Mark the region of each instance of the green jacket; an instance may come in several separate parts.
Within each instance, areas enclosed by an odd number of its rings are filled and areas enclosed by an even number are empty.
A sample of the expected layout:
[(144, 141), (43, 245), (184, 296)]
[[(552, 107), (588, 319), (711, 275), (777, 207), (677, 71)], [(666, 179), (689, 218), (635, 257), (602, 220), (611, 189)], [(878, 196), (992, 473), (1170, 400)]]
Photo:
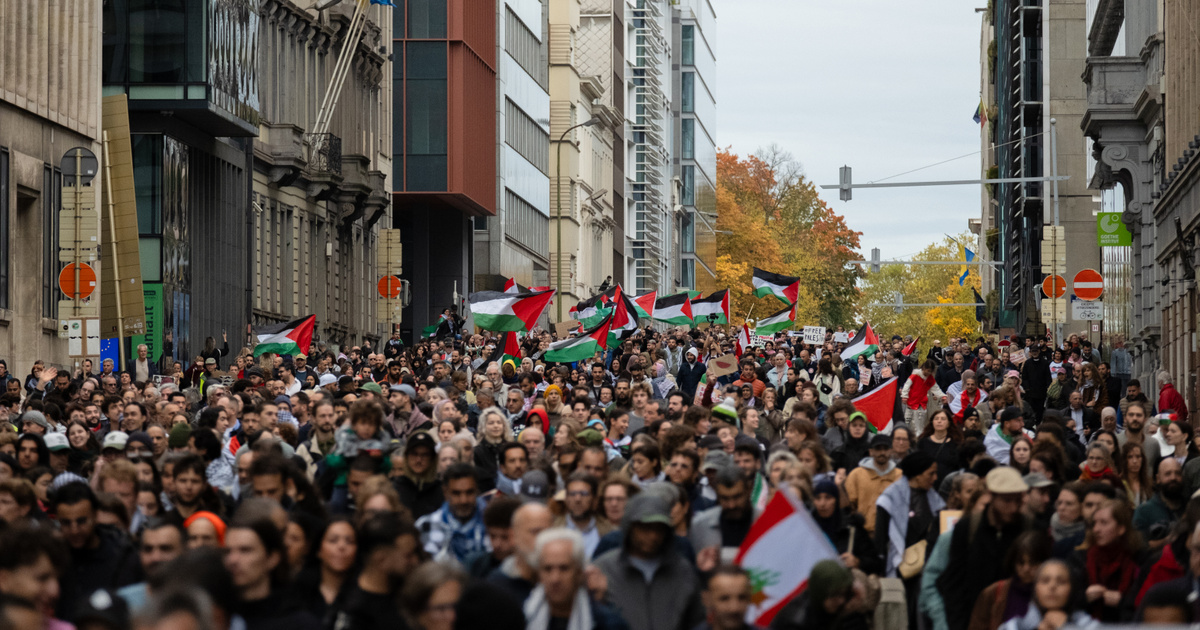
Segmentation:
[(950, 555), (951, 541), (953, 530), (940, 534), (931, 554), (927, 560), (922, 574), (918, 605), (919, 610), (927, 615), (933, 623), (933, 630), (950, 630), (946, 616), (944, 601), (937, 585), (938, 580), (948, 565)]

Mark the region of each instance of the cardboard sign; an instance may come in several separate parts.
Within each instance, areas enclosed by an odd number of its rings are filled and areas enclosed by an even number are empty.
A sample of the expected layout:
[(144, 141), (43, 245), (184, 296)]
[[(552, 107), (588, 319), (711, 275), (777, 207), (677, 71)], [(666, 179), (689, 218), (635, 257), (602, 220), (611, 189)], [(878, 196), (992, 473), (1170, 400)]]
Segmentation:
[(845, 332), (835, 332), (833, 335), (833, 341), (840, 343), (848, 343), (850, 339), (849, 333)]
[(805, 326), (803, 329), (804, 342), (808, 344), (820, 345), (824, 343), (826, 330), (825, 327), (815, 326)]
[(557, 339), (562, 340), (567, 338), (570, 336), (570, 332), (578, 327), (579, 323), (576, 321), (572, 321), (568, 320), (568, 321), (559, 322), (554, 324), (555, 328), (555, 332)]
[(1018, 351), (1010, 353), (1010, 360), (1013, 364), (1017, 366), (1021, 366), (1025, 362), (1027, 358), (1026, 351), (1023, 349)]
[(732, 374), (738, 371), (738, 362), (736, 356), (731, 353), (709, 360), (707, 373), (710, 378), (719, 378), (726, 375)]

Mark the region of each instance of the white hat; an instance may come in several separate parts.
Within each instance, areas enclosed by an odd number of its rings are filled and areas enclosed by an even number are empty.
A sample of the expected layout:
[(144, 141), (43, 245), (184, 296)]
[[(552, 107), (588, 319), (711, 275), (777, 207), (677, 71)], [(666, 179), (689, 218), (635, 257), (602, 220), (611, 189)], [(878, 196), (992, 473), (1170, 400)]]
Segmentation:
[(122, 431), (113, 431), (108, 433), (103, 441), (102, 450), (112, 448), (120, 450), (124, 450), (128, 441), (128, 434)]
[(699, 356), (699, 352), (697, 348), (693, 347), (688, 349), (687, 354), (690, 355), (698, 357)]
[(43, 437), (45, 445), (51, 452), (61, 451), (70, 449), (70, 445), (65, 434), (56, 432), (48, 432)]
[(331, 373), (326, 373), (320, 377), (319, 382), (319, 387), (325, 387), (331, 385), (335, 385), (338, 379), (337, 376)]

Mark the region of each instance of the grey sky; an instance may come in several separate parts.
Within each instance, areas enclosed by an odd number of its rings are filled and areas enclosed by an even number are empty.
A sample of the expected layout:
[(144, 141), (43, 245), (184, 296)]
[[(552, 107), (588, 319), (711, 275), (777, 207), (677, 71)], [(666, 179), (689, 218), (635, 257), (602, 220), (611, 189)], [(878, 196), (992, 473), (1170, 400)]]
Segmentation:
[[(837, 183), (839, 166), (852, 165), (856, 182), (864, 183), (980, 150), (980, 128), (971, 120), (979, 100), (980, 15), (973, 10), (987, 1), (977, 0), (717, 0), (717, 144), (743, 156), (774, 142), (796, 157), (810, 180), (819, 185)], [(860, 233), (863, 255), (878, 246), (884, 259), (911, 255), (945, 235), (966, 231), (968, 218), (980, 216), (980, 187), (960, 186), (899, 189), (855, 190), (852, 202), (840, 202), (836, 190), (821, 191), (822, 197)], [(980, 159), (975, 155), (890, 181), (908, 181), (980, 178)]]

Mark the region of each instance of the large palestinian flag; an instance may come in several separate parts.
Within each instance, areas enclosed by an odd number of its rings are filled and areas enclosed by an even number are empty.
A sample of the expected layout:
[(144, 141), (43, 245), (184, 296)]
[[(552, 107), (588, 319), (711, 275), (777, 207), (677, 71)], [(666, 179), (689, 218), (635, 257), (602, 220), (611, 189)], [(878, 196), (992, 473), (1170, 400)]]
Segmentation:
[(793, 304), (772, 315), (758, 321), (756, 329), (756, 334), (761, 335), (771, 335), (789, 328), (794, 325), (796, 317), (797, 305)]
[(764, 297), (771, 294), (786, 304), (794, 304), (798, 298), (799, 278), (779, 275), (765, 271), (755, 267), (752, 273), (752, 278), (755, 297)]
[(632, 300), (637, 310), (637, 316), (640, 318), (654, 319), (655, 307), (657, 296), (657, 291), (652, 291), (649, 293), (632, 298)]
[(268, 353), (287, 355), (307, 354), (310, 347), (315, 327), (315, 314), (308, 317), (277, 325), (264, 328), (257, 333), (257, 342), (252, 353), (255, 357)]
[(516, 331), (521, 332), (528, 332), (537, 325), (538, 320), (555, 294), (554, 290), (536, 292), (520, 293), (506, 293), (494, 291), (483, 291), (470, 294), (468, 298), (475, 325), (485, 330), (500, 332)]
[(669, 324), (693, 326), (693, 313), (689, 293), (683, 292), (667, 296), (656, 300), (653, 319)]
[(621, 342), (630, 337), (638, 330), (638, 317), (635, 303), (624, 293), (621, 287), (617, 285), (613, 298), (613, 307), (611, 315), (611, 324), (606, 349), (614, 349), (619, 346)]
[(851, 401), (856, 411), (863, 412), (867, 417), (870, 433), (891, 433), (896, 400), (898, 377), (893, 377), (868, 392), (855, 398)]
[[(724, 325), (729, 323), (730, 307), (729, 294), (727, 288), (706, 297), (692, 300), (691, 304), (694, 323), (698, 325), (704, 323), (716, 325)], [(710, 318), (711, 314), (716, 318)]]
[(610, 335), (610, 326), (612, 322), (612, 316), (606, 318), (597, 326), (588, 330), (576, 337), (553, 342), (541, 356), (543, 360), (550, 362), (565, 363), (573, 363), (593, 357), (597, 352), (601, 352), (607, 349), (607, 341)]
[(850, 341), (842, 352), (841, 357), (845, 361), (855, 360), (858, 356), (865, 354), (872, 356), (879, 348), (879, 339), (868, 323), (864, 322), (864, 326), (860, 327), (855, 337)]

